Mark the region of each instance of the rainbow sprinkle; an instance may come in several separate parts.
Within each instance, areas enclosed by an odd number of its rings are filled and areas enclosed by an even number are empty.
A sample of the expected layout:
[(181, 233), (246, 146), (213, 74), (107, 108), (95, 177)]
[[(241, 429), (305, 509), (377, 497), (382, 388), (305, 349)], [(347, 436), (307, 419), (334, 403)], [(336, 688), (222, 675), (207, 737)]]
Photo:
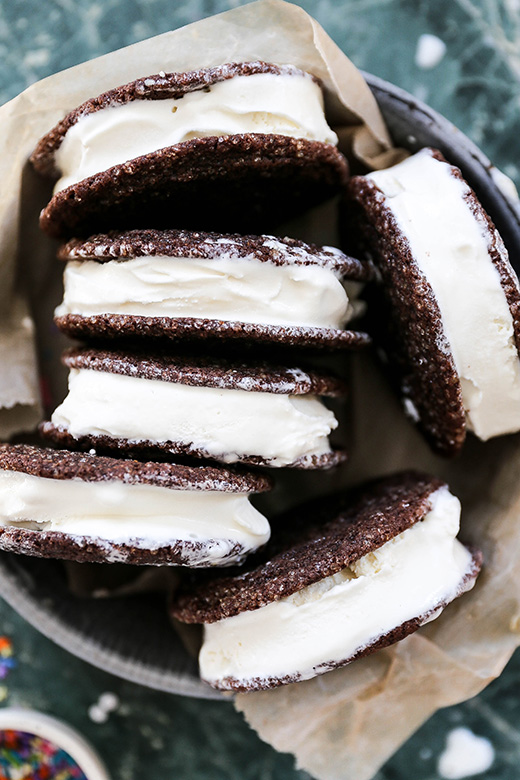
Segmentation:
[[(16, 667), (17, 663), (13, 655), (13, 649), (11, 640), (5, 636), (0, 636), (0, 680), (5, 679), (11, 670)], [(2, 780), (1, 776), (0, 780)]]
[(34, 734), (16, 730), (0, 730), (0, 780), (88, 780), (79, 765), (73, 760), (71, 756), (55, 744)]

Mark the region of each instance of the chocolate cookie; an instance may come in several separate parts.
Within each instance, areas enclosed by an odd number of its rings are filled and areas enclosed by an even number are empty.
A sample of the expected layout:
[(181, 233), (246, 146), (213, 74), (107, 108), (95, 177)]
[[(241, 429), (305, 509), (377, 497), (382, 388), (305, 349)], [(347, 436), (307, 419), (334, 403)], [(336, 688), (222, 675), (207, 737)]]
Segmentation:
[(359, 308), (357, 296), (362, 283), (371, 277), (371, 267), (330, 247), (319, 247), (288, 238), (180, 231), (134, 230), (96, 235), (85, 241), (74, 239), (60, 249), (59, 257), (67, 262), (64, 278), (64, 301), (56, 311), (55, 323), (68, 335), (91, 339), (124, 339), (149, 338), (175, 340), (193, 339), (213, 342), (235, 340), (284, 346), (341, 348), (360, 347), (370, 342), (367, 334), (343, 329)]
[(441, 480), (410, 471), (372, 483), (352, 493), (314, 501), (277, 520), (270, 544), (233, 576), (195, 578), (175, 595), (171, 612), (177, 620), (206, 624), (200, 658), (201, 677), (216, 688), (239, 690), (262, 689), (313, 677), (400, 640), (439, 614), (447, 604), (473, 586), (483, 560), (480, 552), (467, 549), (455, 538), (459, 527), (460, 504)]
[(327, 375), (297, 369), (235, 363), (201, 358), (196, 360), (168, 355), (151, 356), (146, 353), (85, 349), (65, 353), (64, 362), (70, 367), (69, 394), (52, 416), (52, 420), (42, 424), (41, 431), (44, 436), (65, 447), (135, 453), (167, 459), (178, 455), (211, 458), (227, 463), (238, 462), (276, 467), (288, 466), (303, 469), (330, 468), (346, 459), (345, 451), (331, 449), (327, 435), (338, 426), (334, 414), (323, 405), (317, 396), (341, 396), (347, 391), (342, 381)]
[(0, 444), (0, 549), (34, 556), (60, 558), (84, 562), (121, 562), (130, 564), (200, 566), (227, 566), (239, 562), (250, 552), (265, 544), (270, 534), (269, 522), (249, 504), (248, 495), (270, 489), (270, 480), (263, 475), (223, 468), (125, 460), (31, 446)]
[(133, 227), (180, 227), (184, 228), (258, 230), (277, 223), (336, 194), (349, 176), (347, 161), (336, 148), (337, 136), (326, 124), (321, 86), (316, 79), (292, 66), (255, 62), (232, 63), (191, 72), (151, 75), (92, 98), (69, 114), (40, 141), (31, 158), (38, 172), (58, 179), (53, 198), (41, 214), (41, 227), (51, 236), (88, 235), (99, 230)]
[(484, 440), (520, 430), (520, 288), (500, 235), (458, 169), (452, 166), (435, 150), (425, 149), (392, 168), (352, 179), (348, 186), (347, 222), (380, 270), (388, 317), (382, 317), (384, 306), (368, 308), (380, 316), (374, 334), (389, 357), (389, 368), (397, 374), (407, 413), (420, 426), (435, 450), (444, 455), (454, 455), (461, 449), (468, 429)]

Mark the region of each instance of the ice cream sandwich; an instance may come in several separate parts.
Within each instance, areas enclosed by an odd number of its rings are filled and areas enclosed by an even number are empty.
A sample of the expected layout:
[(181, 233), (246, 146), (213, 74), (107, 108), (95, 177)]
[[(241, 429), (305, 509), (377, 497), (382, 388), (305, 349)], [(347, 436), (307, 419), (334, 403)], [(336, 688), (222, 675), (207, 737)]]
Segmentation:
[(37, 171), (57, 180), (53, 197), (41, 214), (41, 228), (54, 237), (89, 235), (100, 230), (133, 227), (194, 227), (198, 229), (258, 229), (258, 224), (277, 223), (336, 194), (348, 176), (348, 163), (336, 147), (338, 138), (326, 123), (321, 83), (312, 76), (290, 65), (249, 62), (231, 63), (184, 73), (163, 73), (142, 78), (93, 98), (72, 111), (40, 141), (31, 158)]
[(76, 449), (138, 453), (142, 456), (168, 458), (181, 455), (214, 459), (221, 462), (311, 469), (330, 468), (346, 459), (345, 450), (331, 448), (328, 436), (338, 425), (335, 414), (324, 406), (319, 396), (343, 396), (347, 390), (342, 380), (316, 372), (306, 372), (300, 369), (235, 363), (201, 358), (196, 359), (166, 355), (152, 357), (147, 353), (86, 349), (77, 349), (64, 354), (64, 362), (70, 369), (68, 395), (49, 420), (41, 425), (42, 434), (59, 445)]
[(61, 248), (59, 256), (67, 262), (64, 277), (64, 301), (57, 309), (55, 320), (59, 328), (70, 336), (91, 339), (166, 338), (170, 340), (191, 339), (210, 341), (242, 341), (285, 346), (342, 348), (359, 347), (370, 343), (367, 334), (344, 328), (360, 307), (357, 297), (361, 284), (371, 276), (371, 267), (331, 247), (318, 247), (288, 238), (180, 231), (133, 230), (94, 236), (85, 241), (74, 239)]
[(257, 690), (312, 678), (400, 640), (438, 616), (446, 605), (473, 586), (482, 562), (481, 552), (468, 549), (456, 539), (459, 528), (460, 504), (441, 480), (416, 473), (403, 473), (364, 487), (355, 493), (319, 499), (290, 513), (274, 525), (273, 537), (258, 560), (249, 559), (240, 573), (188, 581), (174, 597), (171, 614), (180, 621), (204, 624), (204, 638), (199, 657), (201, 677), (212, 686), (224, 690)]
[(462, 446), (468, 430), (483, 440), (520, 430), (520, 287), (501, 237), (459, 170), (450, 164), (436, 150), (424, 149), (394, 167), (353, 178), (349, 184), (349, 224), (359, 232), (363, 243), (380, 271), (390, 319), (379, 324), (391, 369), (397, 369), (406, 410), (424, 431), (435, 450), (445, 455), (455, 455)]
[(23, 445), (0, 445), (0, 549), (34, 556), (67, 559), (74, 561), (199, 567), (224, 566), (239, 562), (249, 553), (265, 544), (270, 534), (269, 522), (249, 503), (249, 495), (270, 489), (270, 481), (264, 475), (215, 467), (143, 462)]

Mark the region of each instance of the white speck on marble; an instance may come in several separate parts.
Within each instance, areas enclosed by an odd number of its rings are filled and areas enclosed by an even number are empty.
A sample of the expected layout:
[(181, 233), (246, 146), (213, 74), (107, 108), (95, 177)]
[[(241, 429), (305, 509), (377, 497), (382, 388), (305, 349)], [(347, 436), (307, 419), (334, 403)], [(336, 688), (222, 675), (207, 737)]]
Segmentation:
[(109, 713), (115, 711), (119, 707), (120, 703), (119, 697), (115, 693), (107, 691), (100, 695), (97, 703), (99, 708), (101, 708), (104, 712)]
[(96, 703), (92, 705), (88, 708), (88, 716), (94, 723), (101, 724), (105, 723), (108, 719), (108, 713), (104, 710)]
[(437, 768), (440, 776), (446, 780), (457, 780), (483, 773), (490, 768), (494, 760), (494, 748), (488, 739), (476, 735), (469, 729), (465, 727), (457, 727), (448, 733), (445, 751), (440, 755)]
[(427, 70), (436, 67), (442, 60), (446, 52), (446, 44), (441, 39), (434, 35), (428, 34), (423, 34), (418, 39), (415, 56), (415, 63), (419, 68)]

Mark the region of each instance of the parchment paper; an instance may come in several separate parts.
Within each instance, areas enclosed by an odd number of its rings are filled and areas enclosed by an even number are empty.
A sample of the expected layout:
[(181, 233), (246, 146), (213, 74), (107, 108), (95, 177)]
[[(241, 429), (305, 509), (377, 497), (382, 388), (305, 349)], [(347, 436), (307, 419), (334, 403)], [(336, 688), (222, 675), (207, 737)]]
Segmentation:
[[(367, 780), (408, 735), (437, 708), (471, 697), (500, 672), (520, 640), (520, 534), (515, 527), (520, 509), (520, 439), (516, 436), (483, 444), (470, 439), (461, 458), (451, 465), (434, 457), (406, 419), (379, 373), (366, 356), (358, 356), (353, 369), (354, 433), (351, 463), (339, 473), (348, 483), (413, 465), (446, 477), (463, 502), (463, 536), (483, 547), (487, 565), (474, 591), (448, 608), (441, 618), (392, 648), (311, 681), (264, 692), (237, 696), (236, 705), (262, 737), (281, 751), (293, 752), (299, 765), (321, 780)], [(358, 72), (317, 23), (298, 7), (278, 0), (263, 0), (110, 54), (37, 83), (1, 109), (0, 172), (4, 186), (0, 206), (0, 311), (9, 311), (16, 261), (29, 281), (39, 343), (61, 344), (51, 325), (56, 282), (62, 270), (54, 260), (55, 245), (37, 232), (37, 215), (51, 193), (25, 164), (37, 140), (74, 106), (104, 90), (148, 74), (202, 67), (230, 61), (260, 59), (297, 65), (321, 77), (327, 90), (326, 106), (329, 120), (340, 132), (344, 151), (376, 167), (390, 164), (402, 154), (392, 149), (374, 99)], [(9, 321), (19, 324), (0, 334), (0, 357), (7, 382), (0, 381), (0, 405), (30, 405), (33, 401), (35, 366), (27, 347), (28, 320), (19, 305)], [(40, 350), (40, 367), (49, 400), (60, 396), (60, 379), (46, 350)], [(320, 241), (327, 241), (322, 218), (294, 226), (293, 235), (313, 239), (306, 231), (317, 226)], [(320, 488), (324, 493), (332, 482), (324, 474)], [(3, 385), (15, 388), (6, 401)]]
[(33, 323), (29, 315), (27, 305), (21, 296), (15, 295), (13, 302), (0, 321), (0, 439), (6, 439), (16, 433), (33, 430), (41, 417), (36, 361)]

